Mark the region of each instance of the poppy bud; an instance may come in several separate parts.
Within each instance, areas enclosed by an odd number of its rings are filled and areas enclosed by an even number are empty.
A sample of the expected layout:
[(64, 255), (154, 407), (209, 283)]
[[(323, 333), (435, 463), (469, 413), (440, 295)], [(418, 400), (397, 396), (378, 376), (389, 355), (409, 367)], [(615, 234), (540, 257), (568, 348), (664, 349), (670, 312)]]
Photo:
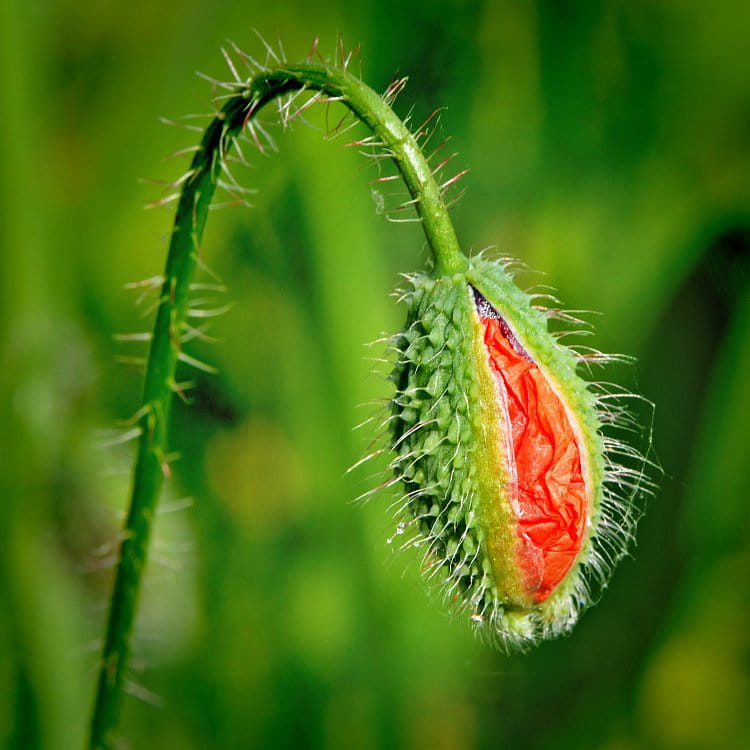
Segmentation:
[(601, 397), (576, 373), (582, 358), (548, 332), (546, 312), (532, 306), (532, 298), (516, 286), (501, 263), (474, 258), (466, 272), (437, 278), (425, 275), (413, 276), (406, 327), (396, 340), (399, 357), (392, 376), (398, 390), (392, 402), (391, 439), (396, 474), (405, 487), (405, 510), (417, 532), (413, 543), (424, 548), (424, 566), (429, 576), (442, 576), (446, 598), (469, 616), (476, 629), (507, 648), (518, 648), (567, 631), (590, 600), (591, 584), (604, 585), (610, 565), (623, 555), (629, 534), (629, 511), (619, 506), (607, 482), (615, 467), (607, 453)]

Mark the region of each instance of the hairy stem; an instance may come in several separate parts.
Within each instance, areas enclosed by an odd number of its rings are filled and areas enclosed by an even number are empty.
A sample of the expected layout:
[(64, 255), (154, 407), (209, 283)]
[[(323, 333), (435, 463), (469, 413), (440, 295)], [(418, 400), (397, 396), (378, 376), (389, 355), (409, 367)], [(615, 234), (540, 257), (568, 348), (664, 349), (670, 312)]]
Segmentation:
[(265, 70), (238, 87), (204, 133), (179, 200), (147, 365), (142, 405), (139, 414), (140, 435), (130, 503), (113, 590), (91, 730), (91, 748), (101, 749), (114, 747), (135, 616), (157, 501), (165, 477), (169, 477), (168, 430), (172, 394), (178, 389), (175, 380), (176, 365), (181, 356), (181, 339), (188, 314), (189, 287), (199, 260), (200, 246), (207, 215), (222, 169), (222, 163), (234, 140), (265, 104), (286, 93), (303, 89), (321, 92), (327, 99), (339, 100), (371, 129), (396, 164), (407, 186), (435, 260), (435, 273), (442, 274), (461, 271), (467, 267), (441, 194), (441, 190), (413, 135), (378, 94), (342, 69), (327, 65), (303, 63)]

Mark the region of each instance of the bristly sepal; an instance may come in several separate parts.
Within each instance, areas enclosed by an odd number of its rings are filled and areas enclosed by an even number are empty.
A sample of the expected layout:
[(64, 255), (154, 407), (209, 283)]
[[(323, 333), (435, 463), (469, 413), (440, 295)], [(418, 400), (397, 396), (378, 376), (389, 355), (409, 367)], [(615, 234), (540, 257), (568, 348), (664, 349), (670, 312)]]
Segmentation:
[[(508, 650), (523, 650), (539, 640), (567, 633), (608, 580), (612, 567), (626, 552), (634, 527), (633, 498), (648, 485), (639, 454), (609, 434), (613, 420), (608, 398), (577, 374), (585, 357), (565, 346), (548, 331), (548, 314), (534, 305), (534, 299), (515, 285), (503, 262), (474, 258), (466, 271), (443, 276), (415, 275), (405, 300), (409, 308), (405, 328), (395, 339), (398, 358), (391, 376), (397, 389), (391, 405), (390, 434), (394, 473), (404, 486), (400, 529), (412, 531), (408, 543), (423, 550), (423, 567), (430, 580), (437, 580), (451, 609), (465, 612), (478, 634)], [(635, 468), (620, 465), (616, 459), (624, 453), (641, 461)]]

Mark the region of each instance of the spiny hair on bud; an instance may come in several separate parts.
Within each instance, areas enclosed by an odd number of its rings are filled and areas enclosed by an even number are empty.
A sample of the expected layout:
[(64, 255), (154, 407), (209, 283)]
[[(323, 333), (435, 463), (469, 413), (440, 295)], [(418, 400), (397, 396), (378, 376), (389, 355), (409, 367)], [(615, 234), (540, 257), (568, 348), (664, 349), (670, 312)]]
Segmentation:
[[(543, 639), (566, 633), (606, 586), (613, 568), (632, 544), (639, 496), (654, 491), (649, 472), (657, 466), (621, 437), (641, 430), (627, 405), (636, 396), (613, 385), (583, 379), (579, 373), (620, 358), (572, 348), (547, 330), (550, 319), (581, 326), (580, 313), (540, 304), (538, 298), (518, 288), (510, 277), (523, 267), (511, 258), (489, 259), (483, 255), (473, 257), (468, 272), (439, 278), (420, 274), (404, 275), (409, 287), (395, 292), (408, 308), (404, 329), (386, 341), (395, 361), (390, 377), (396, 389), (382, 422), (383, 440), (393, 457), (377, 490), (400, 484), (404, 489), (391, 504), (397, 527), (388, 543), (399, 549), (414, 548), (421, 552), (421, 569), (448, 609), (465, 617), (480, 637), (507, 651), (524, 650)], [(550, 458), (555, 441), (567, 447)], [(382, 447), (371, 452), (360, 463), (383, 452)], [(555, 434), (545, 442), (544, 431)]]

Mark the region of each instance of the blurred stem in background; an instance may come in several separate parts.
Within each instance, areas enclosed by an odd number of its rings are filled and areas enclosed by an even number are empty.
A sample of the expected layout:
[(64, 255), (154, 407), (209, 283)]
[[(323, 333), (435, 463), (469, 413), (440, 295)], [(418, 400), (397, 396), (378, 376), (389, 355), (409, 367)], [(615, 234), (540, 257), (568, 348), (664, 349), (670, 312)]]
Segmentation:
[(81, 707), (89, 690), (82, 678), (82, 661), (74, 655), (80, 647), (80, 601), (75, 597), (70, 574), (47, 524), (52, 513), (54, 477), (68, 440), (59, 379), (61, 350), (59, 332), (66, 327), (67, 306), (54, 277), (64, 258), (63, 249), (51, 243), (46, 222), (46, 184), (38, 182), (46, 175), (43, 130), (46, 119), (44, 88), (47, 57), (41, 39), (31, 31), (36, 28), (40, 9), (27, 3), (7, 2), (0, 4), (0, 88), (4, 110), (0, 122), (0, 216), (0, 421), (4, 437), (2, 453), (2, 498), (0, 506), (0, 728), (0, 746), (68, 750), (82, 746)]

